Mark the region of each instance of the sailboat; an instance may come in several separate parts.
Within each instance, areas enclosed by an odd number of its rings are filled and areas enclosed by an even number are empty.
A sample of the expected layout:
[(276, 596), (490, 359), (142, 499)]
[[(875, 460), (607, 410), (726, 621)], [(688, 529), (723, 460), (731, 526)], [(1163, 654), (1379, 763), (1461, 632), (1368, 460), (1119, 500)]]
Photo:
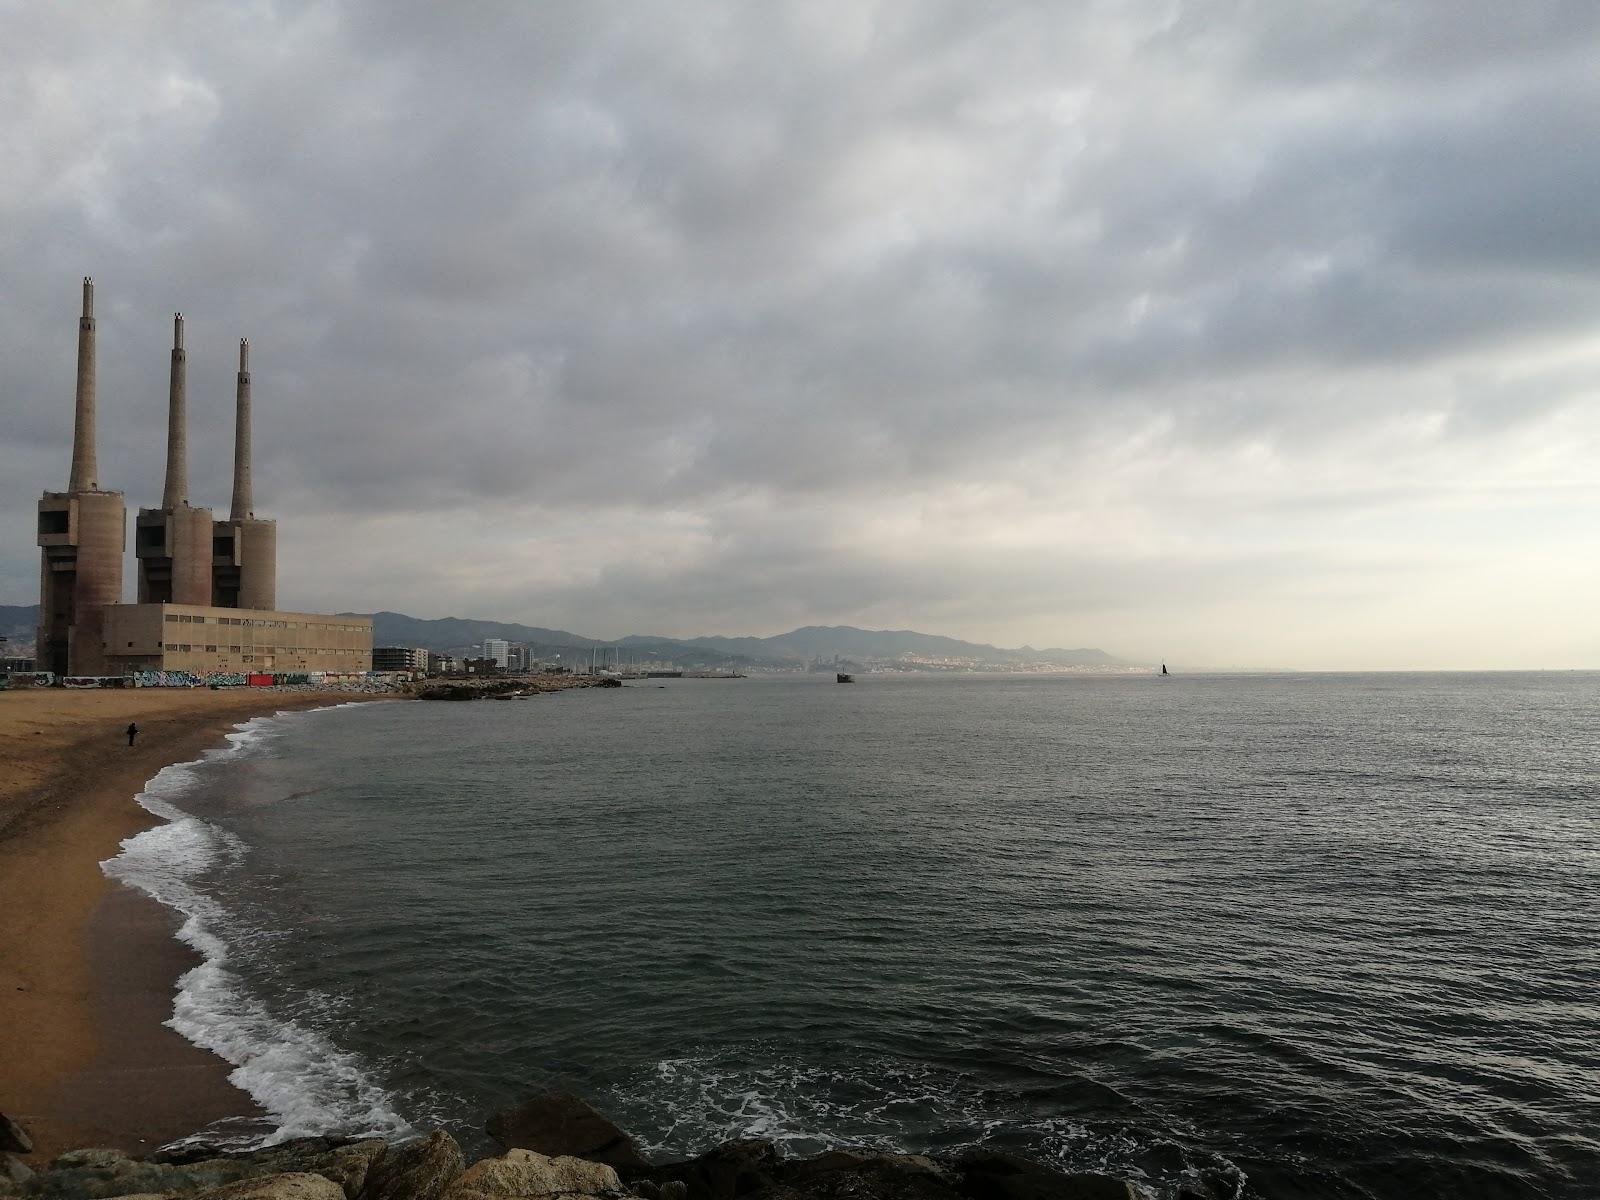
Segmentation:
[(1161, 665), (1160, 674), (1163, 676), (1168, 676), (1169, 672), (1165, 663), (1163, 662)]

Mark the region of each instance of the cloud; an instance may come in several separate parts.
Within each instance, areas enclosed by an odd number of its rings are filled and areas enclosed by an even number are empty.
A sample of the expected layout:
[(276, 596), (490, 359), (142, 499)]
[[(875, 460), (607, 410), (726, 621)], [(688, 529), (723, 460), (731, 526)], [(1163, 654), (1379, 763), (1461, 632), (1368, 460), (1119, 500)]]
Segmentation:
[(230, 472), (233, 346), (252, 338), (259, 508), (280, 518), (287, 603), (495, 616), (603, 634), (765, 632), (812, 620), (916, 626), (1002, 643), (1074, 644), (1224, 663), (1561, 665), (1595, 658), (1580, 638), (1528, 632), (1470, 597), (1497, 594), (1497, 563), (1518, 560), (1529, 613), (1576, 612), (1573, 543), (1597, 516), (1594, 329), (1600, 320), (1594, 143), (1600, 21), (1586, 4), (1211, 3), (1155, 0), (1085, 6), (868, 3), (669, 7), (288, 3), (201, 9), (151, 1), (92, 13), (0, 4), (0, 243), (4, 429), (0, 436), (0, 596), (23, 603), (35, 588), (32, 501), (67, 474), (77, 276), (99, 281), (102, 471), (137, 504), (154, 502), (160, 482), (168, 318), (188, 318), (194, 492), (222, 507)]

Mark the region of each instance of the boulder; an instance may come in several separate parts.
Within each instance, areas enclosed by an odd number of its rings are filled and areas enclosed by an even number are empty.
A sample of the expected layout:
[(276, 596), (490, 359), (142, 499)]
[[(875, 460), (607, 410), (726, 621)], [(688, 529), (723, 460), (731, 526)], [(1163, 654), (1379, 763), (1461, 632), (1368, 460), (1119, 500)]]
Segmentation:
[(1093, 1173), (1065, 1173), (1006, 1152), (977, 1150), (969, 1152), (958, 1161), (962, 1192), (973, 1200), (1139, 1200), (1138, 1193), (1129, 1182), (1105, 1175)]
[(30, 1154), (33, 1150), (33, 1144), (30, 1137), (20, 1125), (4, 1113), (0, 1113), (0, 1153)]
[[(917, 1155), (833, 1150), (806, 1160), (778, 1165), (777, 1176), (784, 1185), (802, 1194), (809, 1200), (959, 1200), (955, 1176), (931, 1159)], [(763, 1192), (763, 1200), (772, 1194)]]
[(483, 1160), (468, 1168), (445, 1193), (445, 1200), (508, 1200), (514, 1198), (573, 1195), (600, 1196), (609, 1195), (620, 1196), (625, 1190), (615, 1170), (608, 1165), (568, 1156), (550, 1156), (514, 1147), (501, 1157)]
[(572, 1156), (610, 1165), (624, 1171), (646, 1170), (649, 1165), (625, 1132), (579, 1097), (569, 1093), (549, 1092), (534, 1096), (515, 1107), (495, 1114), (486, 1123), (486, 1132), (505, 1149), (525, 1149), (552, 1156)]
[(7, 1182), (18, 1185), (22, 1184), (34, 1175), (33, 1171), (17, 1157), (10, 1153), (0, 1153), (0, 1182)]
[(667, 1196), (668, 1180), (683, 1182), (686, 1187), (685, 1195), (674, 1200), (726, 1200), (775, 1185), (780, 1161), (775, 1146), (769, 1141), (749, 1139), (725, 1143), (691, 1160), (659, 1169), (656, 1176), (664, 1200)]
[(348, 1200), (358, 1200), (365, 1186), (372, 1162), (387, 1148), (382, 1140), (371, 1140), (338, 1147), (308, 1160), (303, 1169), (309, 1172), (322, 1175), (340, 1186)]
[(370, 1160), (360, 1195), (363, 1200), (438, 1200), (462, 1173), (465, 1166), (463, 1153), (454, 1139), (441, 1129), (426, 1137), (398, 1145), (387, 1146)]
[(50, 1162), (49, 1166), (51, 1170), (84, 1168), (113, 1171), (129, 1169), (132, 1165), (132, 1160), (122, 1152), (113, 1149), (87, 1148), (63, 1152)]
[(258, 1176), (185, 1194), (185, 1200), (344, 1200), (344, 1194), (338, 1185), (320, 1175), (300, 1172)]

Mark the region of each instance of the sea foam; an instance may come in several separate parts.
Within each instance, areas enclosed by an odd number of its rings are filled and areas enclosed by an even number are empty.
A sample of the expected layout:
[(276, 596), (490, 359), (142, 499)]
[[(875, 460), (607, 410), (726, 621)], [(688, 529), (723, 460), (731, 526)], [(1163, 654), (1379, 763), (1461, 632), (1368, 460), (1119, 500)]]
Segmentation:
[(192, 1043), (214, 1053), (234, 1067), (228, 1078), (262, 1107), (272, 1127), (240, 1134), (205, 1131), (203, 1140), (273, 1144), (297, 1137), (329, 1133), (403, 1136), (412, 1129), (362, 1063), (303, 1021), (275, 1017), (229, 964), (243, 933), (234, 914), (203, 884), (242, 862), (249, 849), (237, 835), (184, 811), (179, 802), (196, 791), (214, 768), (267, 750), (285, 728), (281, 718), (257, 716), (226, 735), (227, 748), (209, 751), (199, 760), (164, 767), (147, 784), (136, 800), (163, 823), (123, 840), (119, 854), (101, 865), (107, 876), (143, 892), (183, 917), (176, 937), (199, 953), (202, 961), (178, 980), (173, 1016), (165, 1023)]

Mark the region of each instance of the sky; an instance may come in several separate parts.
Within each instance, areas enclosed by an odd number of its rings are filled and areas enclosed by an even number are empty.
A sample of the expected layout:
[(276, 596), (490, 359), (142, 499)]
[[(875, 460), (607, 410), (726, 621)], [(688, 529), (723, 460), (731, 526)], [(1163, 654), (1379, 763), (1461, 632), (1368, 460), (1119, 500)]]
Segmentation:
[(37, 600), (34, 503), (68, 480), (80, 276), (97, 281), (101, 485), (125, 490), (130, 510), (161, 501), (171, 313), (186, 315), (192, 499), (227, 511), (237, 339), (252, 340), (256, 512), (279, 520), (279, 606), (513, 620), (597, 636), (771, 634), (809, 623), (908, 628), (1006, 645), (1086, 647), (1188, 665), (1326, 668), (1600, 668), (1600, 7), (1591, 0), (1089, 0), (1083, 3), (847, 2), (277, 3), (0, 3), (0, 515), (0, 604)]

